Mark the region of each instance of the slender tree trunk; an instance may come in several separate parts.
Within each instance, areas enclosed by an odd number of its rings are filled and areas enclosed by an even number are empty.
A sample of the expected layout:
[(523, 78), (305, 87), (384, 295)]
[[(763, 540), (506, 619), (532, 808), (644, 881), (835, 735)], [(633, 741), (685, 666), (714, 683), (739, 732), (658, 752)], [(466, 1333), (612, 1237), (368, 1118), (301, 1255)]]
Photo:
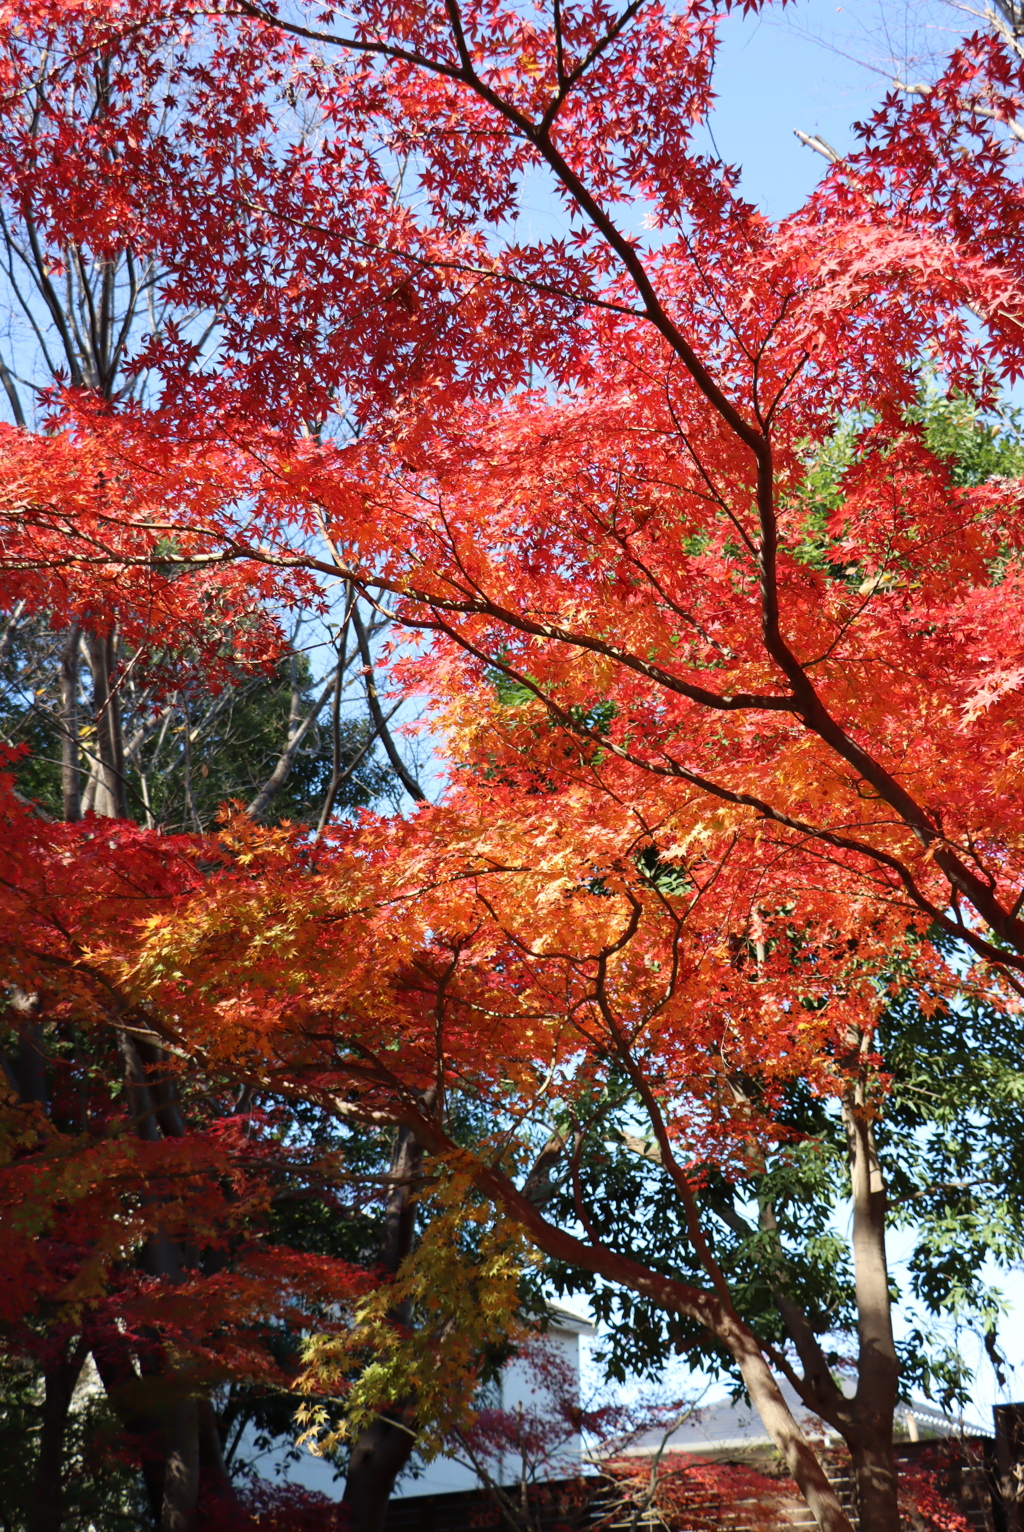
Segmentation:
[(63, 1489), (63, 1456), (65, 1432), (73, 1393), (87, 1353), (79, 1344), (69, 1355), (66, 1351), (60, 1361), (44, 1369), (44, 1393), (43, 1416), (33, 1489), (32, 1503), (28, 1523), (28, 1532), (60, 1532), (62, 1517)]
[(272, 771), (248, 806), (246, 812), (255, 820), (260, 821), (288, 778), (297, 752), (310, 727), (314, 724), (335, 689), (337, 672), (326, 683), (304, 719), (301, 718), (301, 695), (298, 678), (297, 657), (293, 654), (290, 659), (291, 697), (288, 725), (285, 744)]
[[(844, 1397), (834, 1383), (824, 1355), (802, 1309), (790, 1299), (785, 1279), (775, 1278), (773, 1298), (804, 1366), (804, 1392), (808, 1403), (843, 1436), (851, 1455), (858, 1515), (864, 1532), (899, 1532), (898, 1487), (893, 1452), (893, 1420), (898, 1391), (899, 1370), (891, 1323), (891, 1303), (885, 1245), (886, 1196), (874, 1138), (873, 1113), (867, 1098), (867, 1076), (862, 1060), (872, 1041), (857, 1034), (850, 1037), (857, 1074), (843, 1101), (843, 1119), (847, 1140), (853, 1215), (853, 1246), (859, 1338), (858, 1389), (852, 1400)], [(779, 1257), (783, 1256), (772, 1205), (763, 1202), (759, 1225), (776, 1240)]]
[[(718, 1332), (719, 1338), (725, 1341), (738, 1365), (752, 1403), (781, 1454), (822, 1532), (852, 1532), (850, 1521), (820, 1461), (789, 1408), (754, 1336), (736, 1316), (729, 1316)], [(862, 1532), (877, 1532), (873, 1523), (862, 1523)]]
[(190, 714), (187, 700), (182, 698), (181, 703), (183, 751), (183, 783), (186, 807), (192, 830), (195, 834), (201, 834), (202, 830), (197, 811), (194, 794), (192, 774), (192, 735)]
[[(359, 1434), (352, 1447), (342, 1503), (348, 1514), (351, 1532), (380, 1532), (395, 1482), (412, 1455), (416, 1438), (411, 1426), (409, 1405), (399, 1405), (385, 1415), (381, 1415)], [(403, 1127), (398, 1132), (391, 1162), (391, 1175), (395, 1177), (386, 1206), (381, 1263), (389, 1272), (395, 1272), (412, 1247), (415, 1230), (415, 1211), (411, 1195), (422, 1164), (422, 1147), (412, 1131)], [(408, 1321), (408, 1315), (397, 1314), (396, 1319)]]
[(426, 796), (417, 779), (410, 773), (401, 757), (382, 711), (375, 681), (373, 660), (369, 644), (369, 637), (363, 624), (357, 606), (352, 604), (352, 619), (364, 668), (366, 699), (375, 730), (383, 745), (393, 769), (414, 802), (426, 802)]
[(197, 1423), (200, 1467), (204, 1486), (223, 1503), (237, 1504), (237, 1496), (224, 1457), (223, 1445), (215, 1411), (210, 1400), (200, 1396), (197, 1400)]
[(118, 694), (110, 683), (115, 661), (115, 642), (112, 630), (105, 635), (89, 633), (86, 640), (89, 662), (93, 683), (93, 707), (97, 755), (99, 759), (98, 779), (94, 802), (96, 812), (103, 817), (128, 818)]
[(163, 1500), (164, 1461), (158, 1422), (141, 1404), (145, 1384), (136, 1371), (125, 1338), (111, 1325), (88, 1335), (93, 1358), (108, 1398), (126, 1433), (135, 1443), (154, 1527), (159, 1527)]
[(75, 822), (81, 818), (81, 775), (79, 765), (79, 732), (78, 709), (79, 661), (81, 628), (76, 624), (70, 628), (61, 656), (62, 791), (63, 816), (66, 821)]
[[(846, 1399), (835, 1384), (825, 1356), (803, 1310), (791, 1299), (783, 1250), (771, 1201), (761, 1199), (760, 1228), (772, 1237), (779, 1263), (773, 1281), (773, 1299), (803, 1365), (805, 1400), (842, 1435), (851, 1453), (858, 1512), (863, 1529), (893, 1532), (899, 1527), (897, 1480), (892, 1447), (893, 1419), (898, 1389), (898, 1363), (891, 1326), (891, 1307), (885, 1245), (886, 1221), (885, 1191), (874, 1139), (873, 1116), (866, 1097), (867, 1078), (862, 1059), (872, 1040), (854, 1032), (849, 1039), (857, 1074), (843, 1102), (843, 1119), (847, 1140), (853, 1210), (853, 1238), (860, 1349), (858, 1390), (854, 1399)], [(726, 1221), (748, 1235), (749, 1226), (726, 1208)]]
[(164, 1434), (166, 1448), (160, 1532), (194, 1532), (199, 1494), (199, 1423), (197, 1402), (193, 1398), (186, 1397), (175, 1400), (165, 1413)]
[[(874, 1136), (872, 1108), (867, 1098), (866, 1071), (862, 1068), (843, 1101), (843, 1118), (848, 1144), (853, 1210), (853, 1246), (859, 1341), (858, 1388), (853, 1402), (855, 1423), (847, 1438), (853, 1460), (858, 1512), (862, 1528), (875, 1532), (900, 1532), (896, 1471), (893, 1453), (893, 1422), (899, 1387), (899, 1363), (892, 1330), (891, 1303), (885, 1244), (886, 1194)], [(861, 1056), (867, 1052), (872, 1040), (866, 1035), (856, 1041)]]

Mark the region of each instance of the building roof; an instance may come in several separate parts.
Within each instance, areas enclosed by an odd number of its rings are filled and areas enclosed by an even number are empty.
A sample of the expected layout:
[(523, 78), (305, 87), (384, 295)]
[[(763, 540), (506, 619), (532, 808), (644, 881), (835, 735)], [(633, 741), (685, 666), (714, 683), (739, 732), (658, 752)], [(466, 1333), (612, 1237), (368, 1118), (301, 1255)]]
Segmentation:
[(587, 1316), (560, 1303), (550, 1301), (546, 1305), (550, 1328), (565, 1331), (579, 1335), (591, 1335), (595, 1333), (595, 1326)]
[[(625, 1452), (649, 1456), (660, 1449), (677, 1453), (711, 1454), (773, 1446), (773, 1442), (756, 1409), (747, 1401), (726, 1399), (699, 1407), (666, 1438), (657, 1431), (647, 1433)], [(965, 1427), (924, 1400), (897, 1405), (897, 1420), (909, 1413), (927, 1433), (942, 1436), (958, 1436)], [(813, 1440), (839, 1441), (838, 1435), (801, 1403), (791, 1384), (782, 1379), (779, 1385), (784, 1398), (804, 1431)], [(970, 1435), (986, 1434), (983, 1430), (969, 1424), (966, 1428)], [(843, 1391), (853, 1393), (853, 1384), (847, 1383)]]

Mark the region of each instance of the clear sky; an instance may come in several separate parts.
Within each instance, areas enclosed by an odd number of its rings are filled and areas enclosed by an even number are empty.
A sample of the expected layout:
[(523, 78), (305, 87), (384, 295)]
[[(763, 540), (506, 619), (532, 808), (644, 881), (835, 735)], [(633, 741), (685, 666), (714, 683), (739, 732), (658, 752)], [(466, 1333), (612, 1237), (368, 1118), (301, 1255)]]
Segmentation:
[(771, 5), (760, 15), (743, 16), (738, 10), (723, 22), (716, 74), (718, 104), (709, 129), (723, 159), (742, 168), (742, 193), (774, 218), (796, 210), (827, 167), (824, 160), (797, 140), (795, 130), (820, 135), (842, 154), (857, 143), (853, 124), (870, 116), (898, 75), (910, 84), (933, 75), (935, 65), (970, 27), (971, 18), (942, 0), (900, 0), (884, 9), (879, 0), (856, 0), (840, 6), (827, 0), (794, 0), (789, 5)]

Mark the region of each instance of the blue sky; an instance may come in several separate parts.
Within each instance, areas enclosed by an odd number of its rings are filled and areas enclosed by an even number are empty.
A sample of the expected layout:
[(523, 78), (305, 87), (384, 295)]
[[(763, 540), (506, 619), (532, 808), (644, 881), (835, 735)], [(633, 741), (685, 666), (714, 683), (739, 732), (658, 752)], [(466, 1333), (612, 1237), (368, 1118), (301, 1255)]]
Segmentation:
[(831, 0), (797, 0), (785, 6), (771, 6), (760, 15), (745, 16), (736, 11), (723, 22), (716, 78), (719, 101), (709, 128), (724, 160), (742, 168), (742, 193), (775, 218), (796, 210), (825, 170), (825, 161), (797, 140), (795, 130), (821, 135), (842, 154), (855, 145), (854, 122), (868, 117), (892, 84), (896, 70), (912, 83), (929, 76), (937, 59), (953, 47), (971, 19), (940, 0), (908, 0), (885, 11), (878, 0), (854, 0), (854, 4), (838, 5)]

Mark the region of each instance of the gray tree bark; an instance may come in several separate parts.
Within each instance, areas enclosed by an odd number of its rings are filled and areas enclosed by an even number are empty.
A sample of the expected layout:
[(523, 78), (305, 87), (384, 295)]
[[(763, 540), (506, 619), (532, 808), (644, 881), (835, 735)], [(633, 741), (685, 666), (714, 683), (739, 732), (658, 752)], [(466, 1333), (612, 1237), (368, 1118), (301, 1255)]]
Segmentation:
[(111, 680), (115, 662), (115, 643), (113, 631), (104, 635), (86, 633), (86, 646), (93, 683), (93, 720), (96, 732), (96, 751), (98, 759), (94, 771), (96, 779), (91, 805), (101, 817), (127, 818), (128, 814), (119, 702), (116, 689)]
[(62, 742), (61, 741), (63, 817), (67, 822), (77, 822), (81, 817), (81, 775), (79, 765), (79, 730), (78, 707), (79, 660), (81, 629), (76, 623), (70, 629), (61, 654), (60, 678)]
[[(855, 1421), (846, 1437), (853, 1461), (858, 1511), (862, 1527), (873, 1532), (900, 1532), (897, 1474), (893, 1454), (893, 1423), (899, 1387), (899, 1362), (892, 1329), (891, 1302), (885, 1245), (886, 1193), (875, 1141), (872, 1109), (866, 1093), (866, 1071), (862, 1067), (843, 1100), (843, 1119), (847, 1134), (853, 1209), (853, 1245), (859, 1345), (857, 1392), (853, 1401)], [(862, 1059), (871, 1045), (868, 1036), (856, 1039)]]

